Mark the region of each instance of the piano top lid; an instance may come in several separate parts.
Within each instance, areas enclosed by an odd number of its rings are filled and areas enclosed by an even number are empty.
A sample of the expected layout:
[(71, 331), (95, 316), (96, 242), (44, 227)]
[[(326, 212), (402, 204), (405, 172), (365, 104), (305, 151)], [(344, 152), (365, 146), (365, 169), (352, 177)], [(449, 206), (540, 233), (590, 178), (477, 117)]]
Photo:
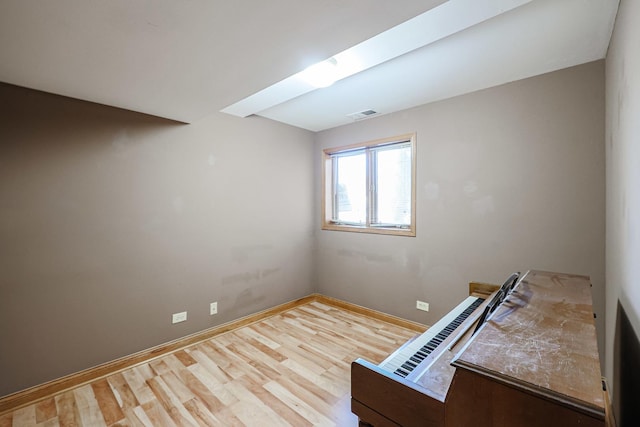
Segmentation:
[(525, 391), (561, 401), (568, 405), (598, 416), (604, 415), (604, 402), (589, 279), (585, 276), (537, 271), (531, 270), (523, 277), (514, 291), (456, 357), (452, 364)]

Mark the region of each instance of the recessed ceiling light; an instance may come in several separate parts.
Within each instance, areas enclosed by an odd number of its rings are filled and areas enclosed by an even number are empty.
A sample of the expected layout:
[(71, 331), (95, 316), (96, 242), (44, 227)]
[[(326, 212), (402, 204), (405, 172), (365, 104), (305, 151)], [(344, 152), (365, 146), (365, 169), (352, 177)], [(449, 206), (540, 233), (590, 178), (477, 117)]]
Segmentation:
[(313, 86), (316, 88), (323, 88), (331, 85), (340, 78), (337, 60), (334, 58), (330, 58), (326, 60), (312, 65), (296, 75), (296, 77)]

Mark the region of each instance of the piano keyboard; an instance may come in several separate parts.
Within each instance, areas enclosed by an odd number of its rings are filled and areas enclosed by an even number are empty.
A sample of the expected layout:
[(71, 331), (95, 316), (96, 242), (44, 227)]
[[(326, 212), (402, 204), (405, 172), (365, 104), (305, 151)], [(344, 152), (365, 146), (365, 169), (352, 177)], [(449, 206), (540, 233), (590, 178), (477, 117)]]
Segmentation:
[(406, 377), (455, 330), (468, 317), (481, 305), (484, 299), (470, 296), (463, 301), (426, 331), (380, 364), (379, 367), (402, 377)]

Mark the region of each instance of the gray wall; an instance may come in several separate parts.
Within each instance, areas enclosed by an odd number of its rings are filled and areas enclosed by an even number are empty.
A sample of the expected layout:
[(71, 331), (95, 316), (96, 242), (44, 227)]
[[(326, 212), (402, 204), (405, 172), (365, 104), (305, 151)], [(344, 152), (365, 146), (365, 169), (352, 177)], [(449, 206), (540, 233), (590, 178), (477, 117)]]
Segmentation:
[[(512, 271), (534, 268), (586, 274), (592, 277), (600, 340), (604, 338), (604, 64), (597, 62), (315, 134), (258, 118), (238, 119), (220, 114), (186, 126), (147, 116), (0, 84), (0, 331), (0, 395), (8, 393), (138, 351), (316, 291), (423, 323), (433, 323), (466, 295), (469, 280), (499, 283)], [(418, 132), (418, 208), (417, 238), (320, 231), (319, 204), (319, 172), (321, 149), (414, 131)], [(171, 326), (171, 313), (188, 310), (189, 321)], [(415, 310), (416, 298), (432, 303), (429, 314)], [(220, 315), (208, 317), (208, 302), (218, 300)]]
[[(538, 269), (583, 274), (591, 276), (601, 353), (604, 349), (604, 250), (605, 212), (604, 103), (604, 62), (592, 63), (322, 132), (316, 136), (316, 179), (320, 179), (320, 152), (322, 148), (338, 146), (417, 131), (417, 238), (317, 230), (317, 265), (318, 289), (322, 293), (423, 323), (432, 324), (468, 294), (467, 283), (472, 280), (501, 283), (512, 271)], [(415, 309), (417, 299), (430, 302), (430, 312), (426, 313)]]
[[(148, 116), (0, 84), (0, 352), (0, 396), (83, 369), (312, 293), (313, 199), (312, 133), (259, 118), (241, 119), (219, 114), (188, 126)], [(188, 322), (171, 325), (171, 313), (188, 310)], [(218, 300), (219, 315), (208, 316), (208, 304)]]
[[(640, 44), (640, 1), (623, 0), (620, 5), (616, 23), (606, 62), (606, 130), (607, 202), (606, 245), (607, 357), (606, 376), (613, 382), (614, 398), (618, 407), (622, 399), (628, 402), (626, 420), (636, 423), (640, 414), (638, 399), (640, 392), (640, 374), (638, 344), (640, 333), (640, 87), (640, 56), (637, 51)], [(620, 330), (620, 321), (629, 323), (628, 333)], [(619, 391), (626, 392), (626, 396), (615, 396)], [(621, 380), (629, 385), (616, 384), (615, 380)], [(618, 408), (618, 416), (623, 415)]]

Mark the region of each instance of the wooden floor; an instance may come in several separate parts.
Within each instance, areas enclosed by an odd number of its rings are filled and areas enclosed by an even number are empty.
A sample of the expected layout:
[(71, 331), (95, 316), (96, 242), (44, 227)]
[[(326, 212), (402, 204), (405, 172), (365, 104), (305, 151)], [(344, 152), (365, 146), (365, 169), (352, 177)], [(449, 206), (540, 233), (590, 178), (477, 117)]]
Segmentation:
[(0, 417), (0, 426), (294, 426), (357, 426), (357, 419), (350, 411), (350, 364), (357, 356), (378, 363), (417, 332), (318, 302), (312, 302), (138, 366), (49, 398)]

